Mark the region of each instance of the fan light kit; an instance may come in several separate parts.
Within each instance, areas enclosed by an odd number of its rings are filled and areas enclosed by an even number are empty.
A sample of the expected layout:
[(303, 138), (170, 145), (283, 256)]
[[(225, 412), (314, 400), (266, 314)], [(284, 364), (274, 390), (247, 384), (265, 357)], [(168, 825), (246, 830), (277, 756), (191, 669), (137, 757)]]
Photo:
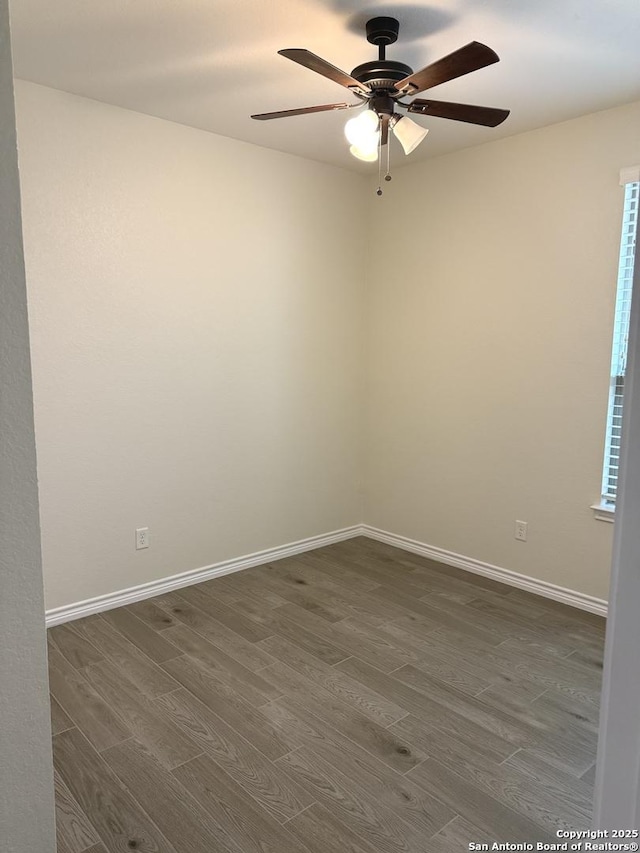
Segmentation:
[[(367, 40), (378, 47), (378, 60), (361, 64), (348, 74), (306, 49), (296, 48), (280, 50), (279, 54), (347, 88), (359, 100), (354, 103), (337, 103), (252, 115), (252, 119), (267, 120), (320, 112), (366, 107), (360, 114), (346, 122), (345, 132), (352, 156), (367, 162), (378, 162), (380, 178), (382, 173), (382, 150), (386, 145), (387, 161), (385, 180), (390, 180), (389, 165), (390, 154), (389, 133), (390, 129), (408, 156), (422, 141), (429, 132), (407, 116), (396, 113), (396, 107), (413, 114), (431, 116), (495, 128), (509, 116), (509, 110), (432, 100), (416, 99), (408, 103), (401, 100), (499, 61), (497, 54), (485, 45), (474, 41), (414, 73), (411, 67), (403, 63), (386, 59), (386, 47), (398, 40), (399, 22), (392, 17), (375, 17), (366, 23)], [(377, 195), (383, 194), (380, 180)]]

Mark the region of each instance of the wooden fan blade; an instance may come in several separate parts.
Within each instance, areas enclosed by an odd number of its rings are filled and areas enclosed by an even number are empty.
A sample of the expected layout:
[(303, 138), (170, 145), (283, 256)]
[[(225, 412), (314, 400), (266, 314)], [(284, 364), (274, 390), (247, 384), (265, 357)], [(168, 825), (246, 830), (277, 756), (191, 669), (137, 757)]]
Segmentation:
[(356, 104), (339, 103), (335, 104), (330, 104), (307, 107), (260, 114), (255, 114), (251, 116), (252, 119), (261, 120), (269, 120), (278, 118), (302, 115), (325, 111), (341, 110), (350, 108), (356, 106), (361, 106), (361, 103)]
[(440, 101), (416, 99), (408, 107), (408, 112), (423, 115), (439, 117), (452, 120), (490, 127), (495, 127), (502, 123), (510, 114), (510, 110)]
[(394, 87), (404, 94), (412, 95), (477, 70), (499, 61), (499, 57), (492, 49), (481, 43), (474, 41), (448, 55), (417, 72), (397, 82)]
[(363, 94), (370, 94), (370, 90), (367, 86), (340, 69), (334, 66), (320, 57), (305, 49), (292, 48), (278, 51), (279, 54), (317, 73), (322, 75), (347, 88)]

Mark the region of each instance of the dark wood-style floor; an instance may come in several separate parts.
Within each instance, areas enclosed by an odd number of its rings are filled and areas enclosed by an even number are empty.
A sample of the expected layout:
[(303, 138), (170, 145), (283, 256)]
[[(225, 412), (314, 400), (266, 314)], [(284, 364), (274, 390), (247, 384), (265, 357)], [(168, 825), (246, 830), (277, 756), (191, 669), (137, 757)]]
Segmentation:
[(469, 841), (552, 841), (558, 828), (589, 828), (604, 628), (599, 618), (366, 539), (355, 539), (51, 629), (49, 634), (59, 853), (144, 851), (148, 853), (435, 853), (467, 850)]

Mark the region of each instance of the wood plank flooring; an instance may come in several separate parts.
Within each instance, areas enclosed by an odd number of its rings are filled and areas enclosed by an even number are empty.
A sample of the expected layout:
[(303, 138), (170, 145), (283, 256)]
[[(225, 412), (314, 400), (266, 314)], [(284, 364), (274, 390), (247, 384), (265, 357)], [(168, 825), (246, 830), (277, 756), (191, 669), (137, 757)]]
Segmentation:
[(558, 828), (587, 829), (590, 822), (604, 630), (602, 619), (367, 539), (354, 539), (51, 629), (48, 637), (58, 825), (58, 853), (212, 853), (451, 853), (468, 849), (469, 841), (552, 841)]

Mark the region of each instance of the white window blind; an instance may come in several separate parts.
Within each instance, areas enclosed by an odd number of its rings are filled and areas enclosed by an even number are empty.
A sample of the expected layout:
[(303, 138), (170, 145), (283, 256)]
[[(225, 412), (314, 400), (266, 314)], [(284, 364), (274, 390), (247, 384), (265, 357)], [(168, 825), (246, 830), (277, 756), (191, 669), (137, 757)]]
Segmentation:
[(624, 391), (624, 379), (626, 367), (636, 239), (638, 227), (638, 210), (640, 191), (640, 167), (630, 167), (621, 171), (621, 183), (624, 187), (624, 201), (622, 230), (618, 271), (610, 383), (602, 493), (602, 500), (608, 504), (615, 504), (617, 492)]

